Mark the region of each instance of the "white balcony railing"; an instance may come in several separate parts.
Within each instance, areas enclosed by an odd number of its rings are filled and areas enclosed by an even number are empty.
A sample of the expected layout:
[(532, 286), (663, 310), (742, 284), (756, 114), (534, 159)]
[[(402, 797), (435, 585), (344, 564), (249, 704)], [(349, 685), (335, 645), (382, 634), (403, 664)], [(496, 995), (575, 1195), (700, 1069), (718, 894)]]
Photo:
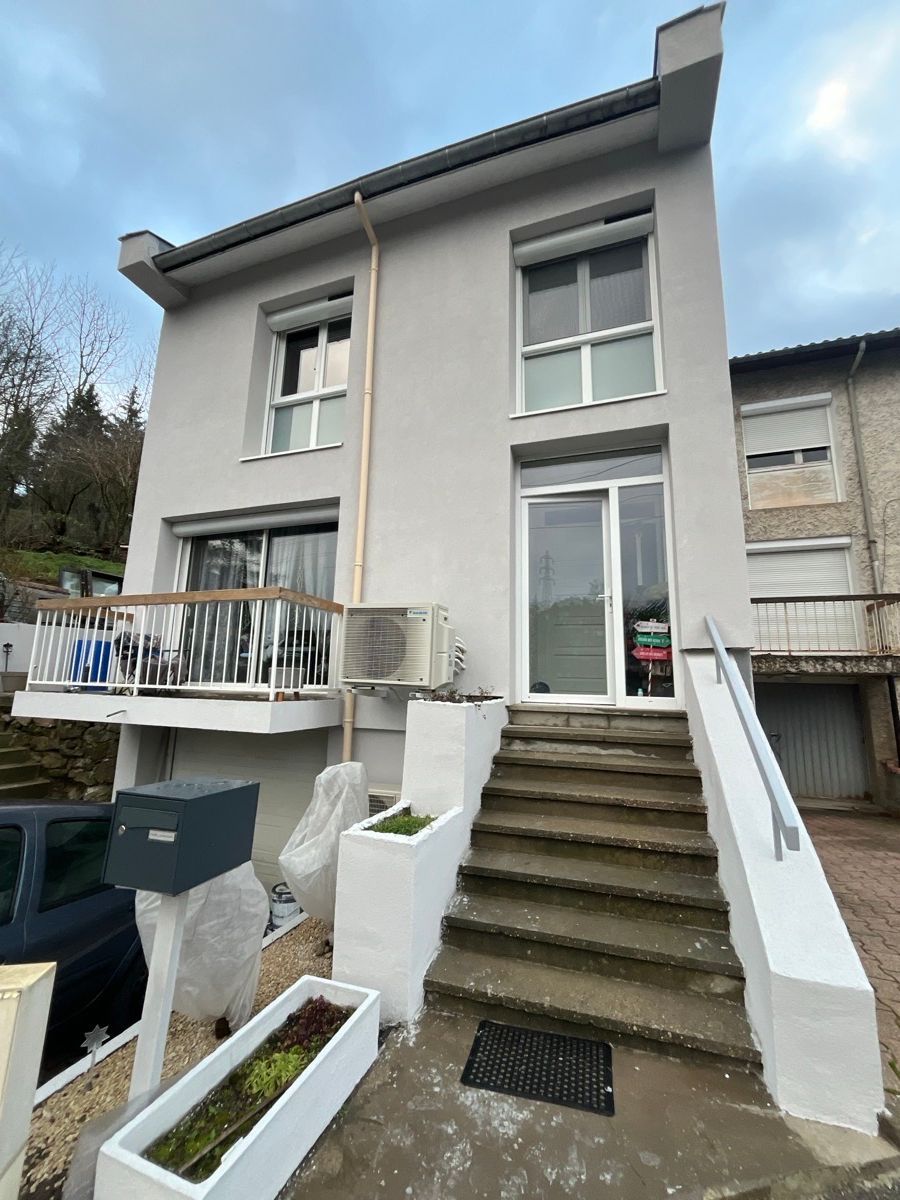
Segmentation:
[(755, 634), (754, 652), (785, 654), (819, 654), (900, 655), (900, 594), (878, 594), (805, 597), (778, 597), (752, 600)]
[(149, 694), (260, 695), (274, 701), (300, 692), (321, 691), (335, 686), (342, 605), (279, 587), (258, 588), (40, 601), (27, 689)]

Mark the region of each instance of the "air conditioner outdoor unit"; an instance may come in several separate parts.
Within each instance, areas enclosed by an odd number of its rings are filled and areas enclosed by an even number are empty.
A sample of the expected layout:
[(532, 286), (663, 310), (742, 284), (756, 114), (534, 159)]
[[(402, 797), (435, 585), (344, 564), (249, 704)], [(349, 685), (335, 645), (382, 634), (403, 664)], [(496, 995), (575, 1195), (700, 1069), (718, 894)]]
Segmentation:
[(456, 638), (446, 607), (433, 603), (404, 606), (386, 606), (371, 604), (349, 605), (345, 607), (342, 624), (341, 683), (348, 685), (390, 685), (434, 689), (450, 683), (453, 677)]

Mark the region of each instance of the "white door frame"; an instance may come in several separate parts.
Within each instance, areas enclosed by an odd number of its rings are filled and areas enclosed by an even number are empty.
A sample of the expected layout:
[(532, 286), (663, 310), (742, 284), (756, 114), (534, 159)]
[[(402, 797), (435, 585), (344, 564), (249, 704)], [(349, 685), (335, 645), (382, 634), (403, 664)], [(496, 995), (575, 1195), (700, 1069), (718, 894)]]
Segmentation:
[[(521, 497), (521, 522), (524, 536), (520, 558), (522, 574), (520, 611), (522, 635), (521, 641), (523, 654), (522, 660), (524, 699), (534, 702), (584, 703), (612, 705), (616, 694), (616, 665), (613, 639), (616, 635), (614, 613), (616, 605), (613, 589), (615, 567), (611, 546), (613, 540), (609, 496), (607, 489), (595, 487), (587, 493), (570, 494), (530, 495)], [(528, 614), (529, 572), (528, 509), (533, 504), (559, 504), (576, 502), (580, 499), (599, 501), (601, 506), (600, 535), (603, 560), (604, 588), (603, 599), (607, 684), (607, 691), (603, 694), (530, 693), (530, 655)]]
[[(662, 473), (595, 482), (553, 485), (523, 489), (518, 475), (519, 503), (516, 510), (519, 594), (515, 598), (515, 615), (518, 669), (518, 695), (524, 703), (563, 704), (628, 708), (639, 710), (680, 710), (682, 706), (677, 644), (677, 598), (671, 581), (674, 559), (671, 520), (671, 502), (666, 447), (662, 446)], [(605, 512), (607, 520), (605, 537), (608, 547), (608, 575), (606, 585), (612, 592), (612, 610), (607, 623), (607, 633), (612, 635), (612, 650), (608, 662), (610, 693), (606, 698), (582, 695), (540, 694), (529, 693), (530, 673), (528, 635), (528, 538), (527, 503), (532, 500), (571, 499), (580, 496), (606, 496)], [(652, 483), (662, 484), (664, 511), (664, 538), (669, 586), (669, 617), (672, 643), (673, 697), (625, 695), (625, 626), (621, 592), (621, 551), (619, 529), (619, 489)], [(640, 449), (640, 444), (636, 443), (629, 448)]]

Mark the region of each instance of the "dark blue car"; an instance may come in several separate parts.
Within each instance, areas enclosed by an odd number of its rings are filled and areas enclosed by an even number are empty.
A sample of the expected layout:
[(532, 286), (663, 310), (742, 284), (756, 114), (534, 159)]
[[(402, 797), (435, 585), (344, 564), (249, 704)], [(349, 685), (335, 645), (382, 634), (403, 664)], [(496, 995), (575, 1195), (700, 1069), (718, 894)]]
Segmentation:
[(101, 878), (113, 807), (105, 804), (63, 804), (27, 800), (0, 804), (0, 963), (55, 961), (57, 966), (49, 1024), (52, 1039), (75, 1033), (82, 1035), (95, 1021), (109, 1025), (112, 1034), (139, 1018), (146, 976), (146, 968), (135, 923), (133, 891), (107, 887)]

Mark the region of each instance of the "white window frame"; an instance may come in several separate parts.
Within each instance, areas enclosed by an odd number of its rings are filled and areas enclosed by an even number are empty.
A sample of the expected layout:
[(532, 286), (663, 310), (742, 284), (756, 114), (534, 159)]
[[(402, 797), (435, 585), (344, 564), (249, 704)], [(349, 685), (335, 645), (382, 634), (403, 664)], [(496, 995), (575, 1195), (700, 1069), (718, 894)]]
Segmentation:
[[(269, 380), (267, 417), (265, 427), (262, 455), (268, 457), (305, 452), (342, 445), (342, 441), (319, 443), (318, 438), (319, 415), (321, 400), (347, 396), (348, 383), (336, 386), (317, 388), (284, 396), (280, 395), (280, 387), (283, 374), (286, 343), (289, 336), (318, 327), (318, 337), (314, 370), (316, 380), (324, 379), (326, 361), (328, 328), (331, 323), (352, 320), (349, 314), (328, 317), (318, 322), (297, 326), (274, 334)], [(312, 404), (309, 446), (279, 451), (271, 450), (275, 411), (280, 408), (293, 407), (307, 403)]]
[[(834, 500), (808, 501), (810, 506), (838, 503), (845, 499), (841, 474), (838, 468), (838, 450), (836, 445), (832, 397), (831, 392), (813, 395), (747, 403), (740, 406), (743, 467), (746, 481), (747, 507), (753, 509), (751, 490), (751, 476), (760, 474), (830, 466), (834, 485)], [(824, 462), (802, 462), (802, 451), (819, 447), (823, 443), (817, 442), (799, 446), (785, 446), (777, 453), (794, 453), (796, 462), (782, 465), (750, 469), (744, 437), (744, 419), (784, 411), (791, 411), (818, 406), (826, 410), (829, 458)], [(801, 505), (782, 506), (766, 505), (755, 511), (767, 511), (785, 507), (805, 507)]]
[[(665, 520), (664, 524), (669, 586), (669, 617), (673, 648), (678, 651), (680, 644), (679, 601), (675, 585), (670, 463), (667, 444), (657, 439), (645, 441), (634, 439), (623, 450), (657, 449), (661, 451), (661, 473), (650, 473), (609, 480), (527, 487), (522, 484), (522, 466), (538, 457), (579, 457), (616, 450), (612, 447), (582, 449), (563, 455), (531, 454), (518, 460), (515, 466), (517, 500), (515, 519), (515, 540), (517, 551), (517, 594), (515, 606), (515, 644), (516, 676), (514, 687), (520, 702), (535, 703), (537, 698), (529, 694), (530, 670), (527, 631), (527, 607), (522, 600), (529, 594), (526, 507), (528, 500), (589, 494), (608, 496), (610, 586), (615, 588), (612, 616), (609, 626), (613, 639), (613, 652), (609, 660), (611, 695), (605, 706), (638, 710), (679, 710), (684, 706), (681, 685), (681, 665), (679, 653), (673, 654), (673, 697), (637, 697), (624, 694), (622, 684), (625, 679), (625, 627), (621, 599), (621, 549), (619, 535), (619, 489), (654, 483), (662, 483)], [(590, 704), (591, 700), (584, 697), (573, 697), (564, 703)]]
[[(643, 262), (647, 284), (650, 315), (648, 320), (630, 325), (590, 332), (526, 346), (524, 342), (524, 326), (526, 311), (524, 275), (527, 270), (563, 260), (552, 258), (516, 268), (516, 377), (515, 418), (540, 416), (545, 414), (613, 403), (665, 393), (661, 347), (656, 250), (653, 232), (639, 237), (643, 247)], [(619, 341), (651, 333), (656, 387), (651, 391), (633, 393), (597, 400), (593, 400), (591, 370), (591, 347), (598, 343)], [(576, 347), (581, 347), (581, 401), (575, 404), (531, 410), (524, 409), (524, 367), (527, 359)], [(577, 283), (580, 323), (588, 325), (589, 285), (588, 257), (602, 249), (628, 243), (623, 241), (565, 256), (577, 260)]]

